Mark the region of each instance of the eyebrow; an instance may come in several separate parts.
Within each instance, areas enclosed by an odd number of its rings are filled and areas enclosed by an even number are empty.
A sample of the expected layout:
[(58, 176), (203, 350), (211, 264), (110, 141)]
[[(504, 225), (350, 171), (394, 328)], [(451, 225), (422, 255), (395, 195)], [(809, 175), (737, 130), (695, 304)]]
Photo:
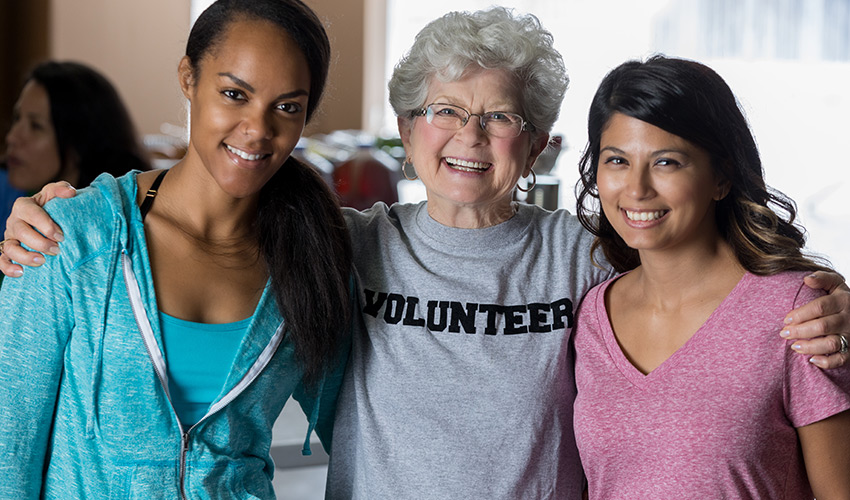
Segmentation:
[(48, 110), (48, 114), (43, 114), (39, 112), (34, 111), (30, 111), (25, 113), (21, 112), (21, 106), (15, 104), (12, 109), (13, 116), (21, 117), (25, 117), (31, 120), (36, 121), (45, 121), (52, 124), (52, 121)]
[[(658, 156), (671, 153), (679, 154), (687, 157), (691, 157), (688, 153), (683, 150), (675, 149), (660, 149), (652, 152), (652, 156)], [(621, 155), (626, 155), (626, 152), (617, 148), (613, 146), (607, 146), (599, 150), (600, 154), (605, 151), (609, 151)]]
[[(253, 86), (229, 72), (221, 72), (217, 74), (222, 77), (226, 77), (233, 81), (236, 84), (244, 88), (252, 93), (256, 92)], [(307, 91), (303, 89), (298, 89), (291, 92), (281, 94), (275, 99), (284, 99), (309, 95)]]
[[(510, 112), (519, 114), (521, 111), (510, 111), (518, 106), (507, 101), (500, 101), (500, 104), (491, 107), (492, 109), (483, 111), (483, 113), (494, 112)], [(430, 104), (447, 104), (458, 107), (468, 111), (468, 104), (458, 104), (455, 99), (447, 96), (437, 97)]]
[(624, 154), (626, 153), (618, 148), (611, 146), (607, 146), (605, 147), (600, 149), (600, 154), (603, 152), (608, 151), (612, 152), (616, 154)]

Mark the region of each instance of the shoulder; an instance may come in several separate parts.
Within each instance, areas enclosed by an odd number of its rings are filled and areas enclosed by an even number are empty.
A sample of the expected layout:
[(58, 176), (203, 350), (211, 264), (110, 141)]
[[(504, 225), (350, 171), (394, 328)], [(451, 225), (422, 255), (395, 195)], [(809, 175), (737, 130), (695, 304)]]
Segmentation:
[(589, 290), (583, 298), (581, 308), (601, 307), (602, 309), (606, 309), (605, 300), (605, 295), (609, 288), (611, 288), (615, 281), (622, 280), (623, 278), (628, 276), (628, 273), (609, 278), (594, 286)]
[(132, 172), (116, 179), (108, 174), (102, 174), (88, 187), (79, 190), (74, 198), (66, 199), (53, 199), (45, 205), (45, 209), (63, 230), (66, 240), (61, 244), (62, 254), (70, 258), (83, 258), (85, 254), (95, 251), (112, 242), (117, 231), (126, 231), (127, 223), (135, 206), (136, 172)]
[(572, 226), (577, 225), (581, 227), (576, 216), (572, 214), (566, 209), (557, 209), (553, 211), (545, 209), (537, 205), (525, 203), (518, 203), (517, 208), (517, 212), (522, 215), (540, 223), (558, 223)]
[(418, 203), (395, 203), (389, 206), (382, 202), (377, 202), (371, 207), (362, 211), (346, 207), (342, 208), (342, 212), (350, 231), (355, 233), (360, 230), (383, 223), (390, 223), (394, 224), (400, 221), (409, 221), (415, 218), (417, 212), (424, 202)]
[(56, 198), (50, 201), (45, 205), (45, 209), (57, 223), (71, 227), (78, 225), (92, 226), (98, 221), (104, 218), (111, 218), (116, 210), (124, 209), (130, 192), (135, 193), (135, 173), (130, 173), (118, 178), (113, 177), (108, 174), (102, 174), (89, 186), (79, 190), (73, 198), (66, 199)]
[(584, 229), (576, 216), (564, 209), (559, 209), (552, 211), (547, 210), (539, 206), (521, 203), (518, 207), (517, 214), (527, 220), (527, 223), (542, 230), (550, 237), (562, 238), (568, 240), (580, 242), (589, 246), (593, 239), (593, 235)]
[[(749, 292), (750, 296), (759, 296), (759, 303), (779, 303), (791, 309), (795, 308), (825, 294), (824, 291), (810, 288), (804, 284), (803, 278), (810, 273), (803, 271), (787, 271), (768, 276), (751, 276), (751, 283)], [(752, 295), (755, 291), (756, 295)]]
[(525, 222), (539, 236), (546, 239), (548, 246), (553, 252), (557, 251), (563, 259), (567, 259), (574, 265), (591, 271), (593, 285), (613, 276), (614, 272), (600, 248), (591, 255), (591, 247), (596, 237), (582, 226), (577, 216), (564, 209), (550, 211), (535, 205), (519, 204), (517, 215), (524, 218)]

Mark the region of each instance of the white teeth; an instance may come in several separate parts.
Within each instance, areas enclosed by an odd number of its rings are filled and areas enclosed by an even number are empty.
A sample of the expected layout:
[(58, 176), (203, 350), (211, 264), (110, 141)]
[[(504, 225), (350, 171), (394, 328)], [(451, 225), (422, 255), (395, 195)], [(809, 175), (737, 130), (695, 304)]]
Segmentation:
[(625, 210), (626, 214), (629, 220), (636, 221), (651, 221), (656, 220), (662, 217), (667, 211), (640, 212), (636, 212)]
[(451, 158), (447, 157), (446, 161), (451, 167), (461, 171), (474, 172), (479, 172), (487, 170), (491, 165), (488, 163), (469, 161), (455, 158)]
[(250, 154), (235, 148), (229, 145), (225, 145), (228, 150), (232, 153), (246, 160), (252, 161), (259, 160), (267, 155), (261, 154)]

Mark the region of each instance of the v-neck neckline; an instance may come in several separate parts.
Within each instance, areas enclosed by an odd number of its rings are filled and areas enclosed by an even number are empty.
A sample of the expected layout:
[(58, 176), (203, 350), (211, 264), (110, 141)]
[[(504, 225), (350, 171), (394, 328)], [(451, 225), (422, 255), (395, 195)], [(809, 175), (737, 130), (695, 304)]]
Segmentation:
[(753, 275), (746, 271), (740, 280), (703, 323), (686, 342), (650, 372), (645, 374), (630, 361), (623, 351), (618, 342), (605, 306), (605, 294), (607, 290), (614, 282), (625, 274), (619, 276), (606, 283), (599, 293), (597, 300), (599, 300), (599, 322), (602, 328), (602, 335), (609, 354), (617, 367), (624, 377), (637, 387), (644, 388), (657, 379), (661, 379), (679, 364), (681, 359), (685, 357), (701, 343), (711, 326), (718, 322), (722, 322), (724, 316), (730, 309), (729, 305), (739, 300), (745, 294)]

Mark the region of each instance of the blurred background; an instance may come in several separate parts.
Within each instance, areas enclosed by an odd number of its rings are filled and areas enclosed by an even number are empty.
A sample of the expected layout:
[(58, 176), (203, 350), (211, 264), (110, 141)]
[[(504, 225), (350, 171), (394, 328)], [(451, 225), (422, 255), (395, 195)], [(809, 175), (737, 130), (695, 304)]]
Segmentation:
[[(748, 117), (761, 150), (768, 183), (797, 200), (801, 224), (809, 231), (809, 251), (828, 257), (839, 271), (850, 275), (850, 201), (850, 157), (843, 154), (850, 141), (850, 0), (515, 0), (501, 4), (537, 15), (553, 34), (572, 81), (553, 133), (559, 140), (538, 167), (540, 183), (523, 201), (574, 210), (573, 187), (577, 179), (577, 162), (586, 141), (586, 115), (593, 92), (605, 73), (627, 59), (644, 58), (656, 52), (699, 60), (717, 70), (731, 86)], [(37, 62), (47, 58), (85, 62), (104, 73), (119, 90), (158, 165), (168, 166), (181, 156), (185, 137), (186, 107), (176, 82), (176, 70), (192, 20), (211, 2), (207, 0), (0, 0), (0, 128), (4, 135), (25, 73)], [(304, 0), (324, 19), (335, 53), (327, 95), (296, 154), (323, 172), (348, 205), (363, 208), (375, 201), (415, 201), (425, 197), (420, 184), (400, 178), (398, 159), (402, 157), (393, 115), (387, 103), (386, 83), (393, 67), (423, 25), (450, 10), (474, 10), (494, 4), (488, 0)], [(323, 458), (302, 459), (297, 452), (304, 418), (295, 410), (280, 418), (275, 458), (281, 471), (276, 480), (282, 500), (322, 498), (324, 477)]]

